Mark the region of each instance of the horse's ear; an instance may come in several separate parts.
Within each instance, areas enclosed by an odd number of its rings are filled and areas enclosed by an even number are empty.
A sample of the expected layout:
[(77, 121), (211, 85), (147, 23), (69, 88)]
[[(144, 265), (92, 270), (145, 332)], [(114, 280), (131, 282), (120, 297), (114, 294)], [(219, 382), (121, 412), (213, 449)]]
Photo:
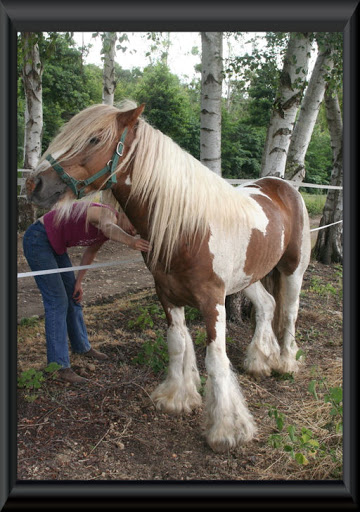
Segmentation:
[(134, 109), (124, 112), (119, 113), (118, 118), (119, 122), (128, 126), (131, 127), (135, 124), (137, 120), (144, 110), (145, 106), (145, 103)]

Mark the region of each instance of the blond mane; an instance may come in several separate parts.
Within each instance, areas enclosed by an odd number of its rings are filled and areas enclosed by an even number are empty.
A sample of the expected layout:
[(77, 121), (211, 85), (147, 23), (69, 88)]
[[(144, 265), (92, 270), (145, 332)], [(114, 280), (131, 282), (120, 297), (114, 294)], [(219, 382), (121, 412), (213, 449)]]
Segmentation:
[(172, 256), (179, 243), (184, 240), (191, 244), (197, 234), (202, 239), (208, 234), (211, 224), (215, 223), (224, 231), (233, 234), (240, 219), (245, 224), (250, 223), (250, 218), (258, 212), (257, 206), (249, 198), (248, 191), (243, 194), (182, 149), (170, 138), (140, 118), (135, 139), (125, 161), (121, 163), (116, 172), (125, 172), (130, 159), (133, 163), (133, 170), (130, 197), (134, 197), (142, 204), (147, 201), (150, 214), (149, 230), (150, 234), (149, 240), (152, 248), (149, 264), (150, 268), (154, 268), (161, 254), (164, 259), (165, 268), (169, 269)]

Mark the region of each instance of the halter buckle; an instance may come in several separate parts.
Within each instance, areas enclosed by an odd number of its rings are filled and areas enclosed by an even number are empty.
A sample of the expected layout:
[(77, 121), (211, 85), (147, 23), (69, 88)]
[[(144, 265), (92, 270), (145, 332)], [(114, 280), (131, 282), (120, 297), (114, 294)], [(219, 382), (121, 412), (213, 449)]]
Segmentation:
[(117, 145), (116, 152), (119, 157), (121, 157), (123, 154), (124, 146), (124, 142), (121, 140), (120, 140)]

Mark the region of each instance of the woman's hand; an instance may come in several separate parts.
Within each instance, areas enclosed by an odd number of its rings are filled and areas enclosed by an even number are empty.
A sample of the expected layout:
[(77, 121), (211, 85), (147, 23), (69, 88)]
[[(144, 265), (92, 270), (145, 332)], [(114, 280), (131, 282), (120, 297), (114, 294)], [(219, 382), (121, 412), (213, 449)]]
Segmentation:
[(150, 249), (151, 248), (149, 242), (141, 238), (132, 238), (128, 245), (132, 248), (132, 249), (137, 250), (144, 252), (148, 252)]
[(73, 294), (72, 296), (75, 302), (79, 304), (81, 301), (83, 297), (83, 289), (81, 283), (81, 282), (76, 281)]

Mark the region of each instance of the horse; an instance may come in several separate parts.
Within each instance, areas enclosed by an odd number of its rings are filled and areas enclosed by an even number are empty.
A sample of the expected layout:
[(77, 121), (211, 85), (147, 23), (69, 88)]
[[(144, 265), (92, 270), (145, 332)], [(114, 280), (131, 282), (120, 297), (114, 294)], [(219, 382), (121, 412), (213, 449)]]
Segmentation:
[[(43, 208), (48, 208), (107, 189), (120, 205), (142, 238), (150, 240), (151, 252), (142, 255), (153, 276), (157, 295), (166, 314), (169, 363), (166, 379), (156, 387), (151, 396), (157, 410), (172, 414), (188, 413), (201, 405), (200, 380), (192, 339), (185, 322), (184, 307), (188, 305), (198, 309), (203, 317), (207, 332), (205, 361), (207, 376), (205, 391), (205, 439), (215, 453), (230, 450), (253, 439), (258, 428), (249, 410), (226, 352), (226, 296), (241, 291), (254, 304), (256, 324), (252, 340), (247, 349), (244, 364), (248, 373), (256, 377), (269, 376), (273, 370), (280, 372), (297, 372), (299, 365), (295, 332), (302, 279), (310, 258), (310, 235), (308, 214), (300, 193), (290, 184), (279, 178), (266, 177), (244, 186), (234, 187), (203, 165), (163, 133), (150, 125), (142, 115), (145, 105), (127, 104), (121, 108), (105, 105), (94, 105), (78, 113), (64, 126), (45, 152), (26, 184), (28, 200)], [(268, 292), (263, 283), (265, 277), (273, 283), (273, 294)]]

